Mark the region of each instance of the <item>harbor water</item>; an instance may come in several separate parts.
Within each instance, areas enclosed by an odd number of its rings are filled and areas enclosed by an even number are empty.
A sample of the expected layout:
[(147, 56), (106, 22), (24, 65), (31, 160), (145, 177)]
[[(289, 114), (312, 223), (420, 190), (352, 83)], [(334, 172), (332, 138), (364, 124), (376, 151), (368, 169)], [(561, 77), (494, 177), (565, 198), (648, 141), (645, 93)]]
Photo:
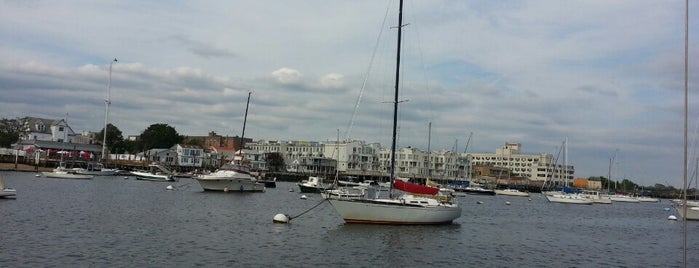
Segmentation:
[[(286, 224), (273, 223), (272, 218), (279, 213), (298, 215), (323, 201), (319, 194), (305, 194), (308, 198), (303, 200), (295, 183), (282, 182), (262, 193), (230, 193), (204, 192), (195, 180), (183, 178), (176, 182), (151, 182), (123, 176), (99, 177), (89, 180), (49, 179), (27, 172), (2, 172), (6, 186), (17, 189), (16, 199), (0, 199), (0, 267), (343, 267), (681, 267), (683, 263), (683, 236), (682, 221), (669, 221), (668, 216), (677, 215), (666, 199), (656, 203), (615, 203), (611, 205), (572, 205), (549, 203), (542, 195), (534, 194), (530, 197), (482, 196), (471, 195), (459, 199), (463, 213), (453, 224), (436, 226), (392, 226), (344, 224), (330, 205), (326, 202)], [(699, 267), (699, 222), (687, 222), (688, 267)], [(171, 184), (175, 190), (166, 190)]]

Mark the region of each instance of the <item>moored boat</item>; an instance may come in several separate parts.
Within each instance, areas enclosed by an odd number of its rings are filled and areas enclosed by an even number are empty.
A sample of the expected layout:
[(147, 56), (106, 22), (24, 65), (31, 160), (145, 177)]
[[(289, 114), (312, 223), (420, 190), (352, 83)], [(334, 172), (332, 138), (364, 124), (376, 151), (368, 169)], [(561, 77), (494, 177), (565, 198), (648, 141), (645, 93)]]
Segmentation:
[(323, 177), (309, 176), (308, 179), (298, 183), (297, 184), (300, 190), (300, 192), (305, 193), (320, 193), (331, 188), (332, 185), (323, 183)]
[(242, 159), (241, 156), (236, 156), (236, 160), (229, 164), (224, 165), (215, 172), (208, 174), (201, 174), (195, 177), (196, 180), (205, 191), (220, 191), (227, 192), (231, 191), (240, 192), (264, 192), (266, 188), (264, 183), (258, 182), (250, 173), (249, 169), (239, 163)]
[[(451, 223), (461, 216), (462, 211), (456, 199), (452, 196), (446, 196), (439, 194), (439, 188), (417, 185), (397, 179), (395, 175), (398, 107), (399, 86), (401, 44), (403, 1), (401, 0), (399, 6), (397, 33), (397, 53), (393, 111), (392, 143), (390, 157), (389, 191), (387, 197), (380, 197), (373, 187), (368, 187), (364, 197), (353, 199), (328, 198), (328, 200), (335, 210), (342, 218), (347, 223), (390, 224), (444, 224)], [(403, 192), (394, 193), (394, 188)]]
[(131, 174), (135, 176), (140, 180), (159, 181), (163, 182), (168, 181), (176, 181), (172, 171), (164, 166), (155, 162), (148, 165), (149, 170), (145, 171), (132, 171)]
[(548, 201), (554, 203), (578, 204), (590, 205), (593, 204), (593, 199), (587, 196), (578, 194), (570, 193), (566, 193), (564, 194), (545, 195)]
[(91, 179), (94, 177), (93, 175), (79, 174), (76, 173), (72, 170), (64, 168), (59, 166), (52, 171), (50, 172), (42, 172), (43, 176), (50, 178), (71, 179)]
[(16, 190), (13, 188), (6, 188), (5, 185), (2, 175), (0, 175), (0, 198), (8, 198), (15, 197), (16, 195)]
[(529, 193), (520, 191), (517, 189), (507, 188), (509, 189), (498, 189), (494, 190), (495, 194), (498, 195), (516, 196), (521, 197), (528, 197), (529, 195)]

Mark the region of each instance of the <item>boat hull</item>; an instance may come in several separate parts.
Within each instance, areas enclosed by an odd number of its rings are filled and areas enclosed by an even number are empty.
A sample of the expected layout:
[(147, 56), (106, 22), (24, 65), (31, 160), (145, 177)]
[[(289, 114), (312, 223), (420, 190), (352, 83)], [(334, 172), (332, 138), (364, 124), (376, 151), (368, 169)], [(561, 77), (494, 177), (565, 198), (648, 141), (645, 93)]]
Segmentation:
[(461, 188), (463, 189), (458, 189), (457, 192), (463, 192), (470, 195), (494, 195), (496, 194), (494, 190), (482, 189), (477, 189)]
[(509, 190), (505, 189), (507, 190), (494, 190), (495, 194), (500, 195), (516, 196), (523, 197), (528, 197), (530, 193), (518, 191), (513, 190)]
[(11, 188), (3, 188), (5, 189), (0, 189), (0, 198), (8, 198), (15, 197), (16, 195), (16, 190)]
[(685, 215), (684, 211), (683, 206), (679, 205), (675, 207), (677, 211), (680, 216), (688, 220), (699, 220), (699, 207), (689, 206), (687, 208), (687, 214)]
[(131, 172), (131, 174), (135, 176), (140, 180), (157, 181), (165, 182), (169, 181), (170, 182), (175, 181), (174, 176), (172, 175), (157, 174), (153, 174), (148, 172)]
[(311, 186), (305, 185), (301, 183), (298, 183), (299, 188), (301, 193), (320, 193), (327, 189), (326, 188), (318, 186)]
[(42, 172), (43, 175), (48, 178), (70, 179), (91, 179), (94, 177), (91, 175), (78, 174), (59, 172)]
[(576, 195), (570, 195), (564, 194), (562, 195), (546, 195), (546, 197), (549, 202), (556, 203), (577, 204), (589, 205), (593, 204), (593, 200), (590, 198), (588, 198)]
[(265, 192), (265, 184), (256, 182), (248, 179), (230, 178), (196, 178), (202, 188), (206, 191), (241, 192)]
[(339, 199), (328, 199), (331, 204), (346, 223), (384, 224), (411, 225), (448, 224), (461, 216), (461, 208), (457, 206), (445, 206), (427, 207), (402, 203), (399, 199), (377, 199), (373, 200), (359, 199), (337, 200)]

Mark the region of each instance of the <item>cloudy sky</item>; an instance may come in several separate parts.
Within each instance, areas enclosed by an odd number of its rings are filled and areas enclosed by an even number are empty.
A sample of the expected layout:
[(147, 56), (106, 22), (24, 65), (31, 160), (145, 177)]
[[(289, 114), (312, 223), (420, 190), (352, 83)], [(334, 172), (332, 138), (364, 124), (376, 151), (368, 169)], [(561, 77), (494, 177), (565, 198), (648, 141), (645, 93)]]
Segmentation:
[[(245, 136), (255, 139), (321, 141), (350, 138), (390, 146), (397, 15), (397, 1), (362, 0), (358, 1), (313, 0), (297, 1), (84, 1), (0, 0), (0, 118), (37, 117), (66, 118), (75, 131), (99, 131), (103, 128), (110, 61), (117, 58), (112, 68), (110, 121), (126, 135), (137, 135), (153, 123), (167, 123), (184, 135), (205, 135), (210, 131), (229, 136), (241, 135), (247, 95), (252, 95)], [(566, 136), (569, 141), (567, 162), (576, 166), (576, 177), (607, 175), (610, 158), (618, 148), (614, 179), (629, 178), (643, 185), (664, 184), (681, 185), (683, 152), (683, 102), (684, 0), (574, 1), (410, 1), (405, 2), (400, 100), (399, 147), (413, 146), (422, 149), (480, 152), (492, 152), (506, 142), (521, 142), (524, 152), (557, 154)], [(699, 112), (690, 108), (689, 125), (690, 162), (694, 162)], [(690, 106), (697, 107), (697, 74), (695, 62), (690, 62)], [(690, 59), (699, 59), (699, 36), (690, 36)], [(699, 13), (699, 2), (691, 1), (690, 12)], [(699, 23), (695, 20), (689, 23), (695, 34)]]

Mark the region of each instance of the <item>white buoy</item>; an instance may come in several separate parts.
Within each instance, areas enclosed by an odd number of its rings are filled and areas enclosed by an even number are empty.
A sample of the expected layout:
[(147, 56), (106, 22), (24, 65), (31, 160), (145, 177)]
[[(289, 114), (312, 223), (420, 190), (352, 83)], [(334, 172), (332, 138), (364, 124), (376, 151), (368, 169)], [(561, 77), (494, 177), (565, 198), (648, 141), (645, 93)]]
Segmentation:
[(128, 176), (124, 176), (124, 179), (128, 179)]
[(294, 192), (294, 189), (290, 188), (289, 191), (290, 192)]
[(40, 177), (42, 175), (38, 173), (34, 176), (36, 177)]
[(303, 199), (307, 199), (307, 196), (305, 195), (301, 195), (300, 198)]
[(510, 205), (512, 204), (508, 201), (504, 203), (506, 204), (504, 205)]
[(482, 204), (485, 202), (479, 201), (475, 202), (478, 204)]
[(669, 215), (671, 216), (668, 216), (668, 220), (674, 220), (672, 221), (677, 220), (677, 217), (673, 215)]
[(532, 201), (531, 197), (530, 199), (529, 197), (528, 201)]
[(278, 223), (288, 223), (290, 219), (289, 216), (288, 216), (284, 214), (276, 214), (273, 219), (273, 222)]
[(165, 188), (168, 190), (174, 190), (174, 187), (171, 185), (169, 185)]
[(223, 191), (226, 192), (230, 191), (229, 190), (228, 187), (224, 187)]
[(665, 211), (669, 211), (672, 210), (668, 207), (665, 207), (664, 210)]

